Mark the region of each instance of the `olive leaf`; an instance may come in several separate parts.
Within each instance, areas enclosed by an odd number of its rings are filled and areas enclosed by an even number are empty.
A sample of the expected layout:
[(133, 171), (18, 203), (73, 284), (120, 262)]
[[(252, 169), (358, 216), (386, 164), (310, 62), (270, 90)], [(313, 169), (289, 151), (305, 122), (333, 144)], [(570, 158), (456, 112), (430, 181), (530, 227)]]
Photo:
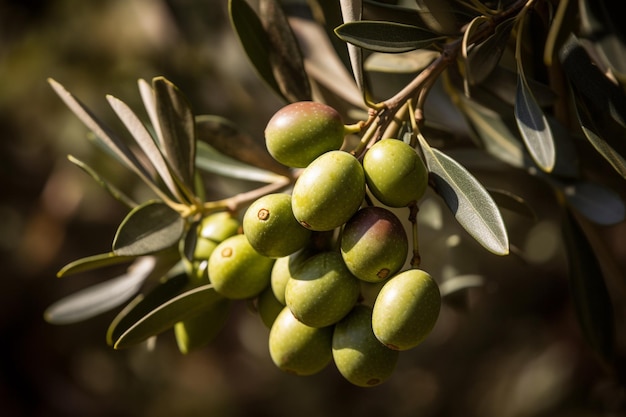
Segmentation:
[(81, 258), (67, 264), (57, 272), (57, 277), (61, 278), (70, 275), (119, 264), (132, 261), (137, 257), (135, 256), (121, 256), (111, 252), (106, 252), (108, 253), (99, 254)]
[(127, 348), (144, 341), (149, 338), (172, 328), (176, 323), (193, 317), (207, 310), (216, 303), (224, 299), (215, 290), (211, 284), (207, 284), (187, 291), (170, 299), (162, 304), (153, 309), (131, 325), (116, 338), (112, 338), (114, 349), (121, 349)]
[(605, 284), (603, 272), (599, 261), (578, 222), (570, 211), (566, 210), (562, 223), (563, 235), (567, 250), (567, 255), (569, 266), (570, 286), (575, 309), (583, 335), (593, 349), (606, 359), (610, 359), (614, 349), (614, 313), (610, 295)]
[(272, 72), (283, 96), (290, 102), (312, 100), (311, 88), (299, 46), (280, 3), (275, 0), (261, 0), (259, 4), (259, 15), (270, 45), (269, 59)]
[[(369, 88), (367, 84), (367, 80), (364, 76), (363, 69), (363, 50), (355, 45), (348, 42), (347, 49), (352, 71), (355, 81), (363, 96), (364, 102), (368, 102), (370, 97)], [(341, 12), (343, 23), (356, 22), (362, 19), (362, 0), (341, 0), (340, 3)]]
[(489, 76), (500, 61), (505, 50), (510, 36), (514, 21), (514, 18), (510, 18), (497, 26), (494, 33), (481, 43), (473, 46), (467, 56), (467, 70), (468, 68), (467, 78), (470, 85), (476, 85), (481, 83)]
[(216, 149), (205, 143), (199, 141), (198, 145), (196, 165), (198, 169), (224, 176), (234, 178), (250, 181), (254, 181), (266, 183), (272, 183), (278, 180), (283, 180), (285, 177), (270, 171), (265, 170), (252, 166), (229, 157), (217, 151)]
[(284, 100), (288, 102), (287, 98), (283, 96), (282, 92), (275, 78), (274, 73), (269, 57), (271, 54), (270, 42), (262, 23), (255, 11), (245, 0), (229, 0), (228, 5), (229, 15), (231, 24), (246, 54), (257, 73), (276, 94)]
[(427, 48), (437, 41), (445, 39), (445, 37), (440, 36), (430, 30), (411, 25), (391, 22), (375, 21), (367, 21), (363, 20), (361, 21), (344, 23), (335, 29), (337, 36), (344, 41), (363, 48), (377, 52), (396, 53), (405, 52), (422, 48)]
[(600, 184), (586, 181), (580, 181), (566, 185), (562, 185), (563, 192), (568, 203), (581, 214), (594, 223), (602, 225), (613, 225), (622, 222), (626, 216), (626, 208), (623, 201), (618, 193)]
[(215, 338), (225, 325), (230, 314), (232, 304), (232, 300), (222, 298), (213, 303), (204, 311), (200, 312), (196, 315), (183, 321), (177, 322), (174, 326), (174, 332), (178, 348), (181, 353), (186, 354), (205, 346)]
[(68, 160), (79, 167), (88, 174), (100, 185), (111, 194), (111, 196), (125, 205), (131, 209), (137, 206), (138, 204), (128, 196), (120, 190), (109, 181), (104, 178), (92, 168), (87, 164), (82, 161), (71, 155), (68, 155)]
[(125, 256), (133, 256), (149, 254), (163, 250), (177, 244), (184, 230), (185, 220), (175, 211), (166, 204), (157, 200), (149, 200), (130, 211), (118, 228), (113, 243), (113, 251), (116, 255)]
[[(170, 169), (161, 151), (157, 145), (154, 139), (138, 116), (129, 108), (127, 104), (113, 96), (107, 95), (106, 97), (110, 105), (117, 115), (127, 128), (154, 168), (167, 187), (172, 196), (176, 198), (179, 202), (183, 200), (176, 182), (172, 176)], [(178, 183), (183, 181), (179, 178)]]
[(155, 93), (156, 109), (162, 137), (163, 152), (176, 179), (180, 179), (180, 185), (187, 195), (191, 195), (194, 187), (195, 175), (195, 146), (196, 142), (195, 131), (195, 122), (193, 113), (186, 98), (175, 85), (163, 77), (157, 77), (151, 82)]
[(90, 318), (115, 308), (128, 300), (138, 292), (140, 288), (155, 266), (156, 262), (156, 257), (142, 257), (134, 263), (127, 273), (106, 281), (86, 288), (59, 300), (47, 308), (44, 314), (45, 320), (53, 324), (70, 324)]
[(507, 255), (509, 251), (508, 235), (499, 209), (493, 199), (479, 181), (462, 166), (452, 158), (437, 149), (431, 147), (422, 136), (418, 136), (431, 177), (434, 182), (436, 191), (440, 195), (459, 223), (470, 235), (484, 247), (491, 252), (498, 255)]

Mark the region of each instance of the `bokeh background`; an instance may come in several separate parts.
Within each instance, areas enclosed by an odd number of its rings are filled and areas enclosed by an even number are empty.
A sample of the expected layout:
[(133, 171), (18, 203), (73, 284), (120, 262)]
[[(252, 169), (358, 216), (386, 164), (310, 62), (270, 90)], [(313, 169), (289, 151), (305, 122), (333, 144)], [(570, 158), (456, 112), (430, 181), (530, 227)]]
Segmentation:
[[(94, 165), (133, 195), (142, 192), (136, 180), (87, 142), (85, 128), (54, 93), (46, 81), (50, 76), (65, 86), (106, 122), (123, 133), (104, 97), (109, 93), (140, 109), (137, 79), (162, 75), (174, 82), (188, 97), (196, 113), (225, 116), (261, 141), (264, 124), (282, 104), (257, 78), (229, 25), (226, 0), (195, 0), (19, 1), (0, 0), (0, 239), (2, 275), (0, 282), (0, 413), (3, 417), (32, 416), (152, 416), (389, 416), (574, 417), (626, 415), (622, 369), (607, 367), (586, 344), (577, 325), (569, 294), (565, 258), (550, 190), (543, 184), (514, 171), (499, 176), (500, 185), (517, 184), (517, 191), (533, 203), (540, 221), (504, 212), (513, 240), (526, 256), (501, 258), (487, 254), (459, 230), (434, 196), (428, 196), (422, 210), (426, 214), (421, 236), (424, 265), (438, 279), (461, 274), (480, 277), (481, 285), (446, 298), (439, 322), (425, 344), (401, 356), (397, 372), (385, 385), (367, 390), (350, 386), (332, 366), (314, 377), (294, 377), (274, 368), (267, 351), (267, 329), (245, 304), (239, 305), (221, 336), (206, 349), (186, 355), (179, 354), (172, 333), (161, 336), (152, 351), (142, 347), (116, 352), (105, 344), (105, 331), (116, 311), (76, 324), (56, 326), (44, 322), (43, 311), (53, 302), (77, 290), (115, 275), (115, 269), (57, 279), (54, 274), (69, 261), (109, 250), (112, 237), (126, 210), (65, 157), (70, 153)], [(619, 226), (598, 231), (618, 259), (624, 259), (625, 228)], [(623, 286), (626, 268), (623, 261), (611, 271), (614, 300), (624, 300)], [(616, 302), (619, 358), (624, 356), (624, 306)], [(460, 269), (451, 272), (450, 260)]]

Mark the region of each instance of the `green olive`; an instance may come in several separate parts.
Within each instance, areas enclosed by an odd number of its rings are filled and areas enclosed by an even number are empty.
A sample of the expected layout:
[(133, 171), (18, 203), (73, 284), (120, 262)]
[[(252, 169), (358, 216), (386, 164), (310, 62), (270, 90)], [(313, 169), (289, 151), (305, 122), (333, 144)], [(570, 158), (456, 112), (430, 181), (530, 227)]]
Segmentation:
[(327, 151), (339, 149), (343, 143), (345, 135), (345, 127), (339, 114), (335, 109), (323, 103), (308, 101), (290, 103), (277, 111), (269, 121), (265, 129), (266, 146), (270, 154), (279, 162), (286, 166), (301, 168), (305, 167), (316, 158)]
[(298, 375), (310, 375), (320, 372), (332, 361), (332, 343), (333, 327), (317, 328), (308, 326), (296, 319), (288, 308), (284, 307), (272, 324), (269, 336), (269, 350), (271, 358), (275, 365), (283, 371)]
[(375, 336), (372, 330), (372, 308), (362, 305), (357, 305), (348, 315), (335, 325), (332, 343), (332, 350), (334, 362), (341, 375), (354, 385), (365, 387), (373, 387), (386, 381), (394, 373), (399, 355), (399, 351), (390, 349), (383, 345)]
[(291, 255), (279, 258), (274, 263), (271, 274), (271, 287), (275, 297), (281, 304), (285, 305), (285, 288), (289, 279), (292, 278), (297, 269), (312, 255), (311, 251), (306, 248)]
[(259, 254), (250, 244), (244, 234), (237, 234), (226, 239), (218, 245), (209, 258), (208, 269), (210, 280), (217, 292), (227, 298), (234, 299), (242, 299), (254, 297), (269, 285), (272, 266), (274, 259)]
[(267, 286), (258, 296), (256, 302), (256, 308), (263, 322), (267, 328), (271, 328), (274, 321), (285, 306), (275, 297), (271, 287)]
[(198, 315), (175, 324), (174, 329), (175, 336), (178, 347), (181, 353), (185, 354), (203, 347), (215, 339), (224, 326), (226, 322), (230, 312), (231, 301), (224, 298), (219, 300)]
[(395, 214), (389, 210), (382, 207), (370, 206), (361, 209), (345, 224), (341, 238), (341, 253), (348, 268), (356, 277), (369, 282), (378, 282), (386, 280), (402, 268), (406, 260), (408, 249), (408, 238), (405, 230), (401, 222)]
[(390, 138), (381, 140), (373, 145), (366, 153), (363, 159), (363, 166), (368, 188), (379, 201), (390, 207), (404, 207), (413, 202), (417, 202), (425, 193), (428, 183), (428, 171), (423, 161), (412, 147), (400, 140)]
[(316, 231), (328, 231), (343, 225), (359, 208), (363, 201), (365, 194), (365, 179), (362, 165), (353, 155), (342, 151), (330, 151), (315, 159), (301, 174), (294, 185), (292, 193), (292, 209), (295, 217), (304, 227)]
[(350, 273), (338, 252), (329, 251), (317, 254), (308, 259), (294, 274), (287, 282), (285, 290), (285, 298), (286, 304), (298, 320), (312, 327), (325, 327), (337, 322), (349, 312), (358, 300), (360, 289), (359, 280)]
[(304, 247), (310, 239), (311, 231), (302, 226), (294, 217), (291, 205), (291, 195), (284, 193), (273, 193), (260, 197), (249, 206), (243, 217), (243, 232), (256, 251), (268, 257), (277, 258), (289, 255)]
[(378, 339), (389, 348), (397, 350), (408, 350), (420, 344), (431, 332), (438, 318), (441, 306), (441, 297), (438, 285), (429, 274), (422, 270), (416, 269), (409, 269), (398, 274), (388, 280), (380, 291), (374, 303), (372, 318), (372, 326), (374, 333)]

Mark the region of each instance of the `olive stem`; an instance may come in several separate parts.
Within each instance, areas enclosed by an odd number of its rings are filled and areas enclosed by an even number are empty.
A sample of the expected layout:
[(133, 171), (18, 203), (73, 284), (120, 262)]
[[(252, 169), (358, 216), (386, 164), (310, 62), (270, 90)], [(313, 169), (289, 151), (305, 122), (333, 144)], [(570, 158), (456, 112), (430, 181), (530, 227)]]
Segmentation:
[(419, 250), (419, 241), (417, 220), (417, 216), (419, 209), (417, 202), (413, 200), (409, 206), (410, 211), (408, 220), (412, 223), (412, 236), (413, 254), (412, 258), (410, 262), (412, 268), (418, 268), (421, 262), (421, 256)]

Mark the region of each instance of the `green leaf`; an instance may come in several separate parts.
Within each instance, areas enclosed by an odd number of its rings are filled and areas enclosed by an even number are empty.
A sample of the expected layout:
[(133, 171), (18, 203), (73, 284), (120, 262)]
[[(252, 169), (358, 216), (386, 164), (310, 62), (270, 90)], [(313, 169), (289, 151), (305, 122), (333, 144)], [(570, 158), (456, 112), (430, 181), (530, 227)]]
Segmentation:
[(194, 187), (195, 162), (195, 147), (196, 141), (194, 116), (187, 100), (176, 86), (169, 81), (162, 77), (157, 77), (152, 80), (155, 93), (157, 113), (163, 142), (163, 152), (175, 177), (183, 182), (179, 185), (184, 186), (186, 193), (191, 194)]
[(170, 247), (177, 244), (183, 233), (185, 221), (177, 212), (161, 201), (150, 200), (130, 211), (118, 228), (113, 243), (113, 251), (116, 255), (125, 256), (133, 256), (150, 254)]
[(489, 37), (483, 42), (474, 46), (470, 51), (468, 55), (468, 77), (470, 85), (476, 85), (484, 81), (491, 73), (500, 61), (509, 40), (514, 21), (514, 17), (503, 22), (496, 27), (494, 34)]
[(280, 175), (246, 164), (222, 154), (206, 143), (200, 142), (198, 145), (198, 149), (196, 165), (200, 169), (223, 176), (257, 182), (272, 183), (286, 178)]
[(132, 261), (137, 257), (133, 256), (120, 256), (112, 252), (94, 255), (82, 258), (69, 263), (62, 268), (56, 273), (59, 278), (78, 273), (83, 272)]
[(240, 161), (246, 164), (288, 176), (291, 175), (289, 169), (275, 160), (269, 153), (265, 147), (248, 135), (242, 132), (236, 124), (222, 117), (214, 115), (201, 115), (196, 117), (196, 129), (199, 147), (203, 141), (222, 154), (233, 159)]
[(129, 197), (110, 182), (104, 178), (87, 164), (83, 162), (71, 155), (68, 155), (68, 159), (88, 174), (100, 185), (114, 197), (114, 198), (130, 208), (135, 208), (138, 204)]
[(569, 266), (570, 286), (576, 314), (584, 336), (594, 350), (607, 360), (612, 358), (614, 350), (614, 313), (610, 295), (607, 290), (602, 269), (600, 263), (580, 226), (572, 214), (567, 210), (563, 219), (563, 232)]
[(370, 54), (365, 61), (364, 65), (364, 69), (371, 72), (375, 72), (405, 74), (416, 74), (425, 68), (437, 58), (440, 54), (435, 51), (422, 49), (418, 50), (395, 54), (388, 54), (375, 52)]
[[(347, 45), (347, 49), (350, 61), (350, 64), (355, 81), (362, 95), (365, 103), (369, 101), (370, 94), (368, 84), (363, 72), (363, 50), (355, 45), (348, 43)], [(347, 23), (361, 21), (362, 17), (362, 9), (363, 5), (361, 0), (340, 0), (340, 5), (343, 23)]]
[(427, 48), (435, 42), (445, 38), (434, 33), (430, 30), (411, 25), (390, 22), (376, 21), (366, 21), (362, 21), (345, 23), (336, 28), (335, 32), (340, 39), (360, 47), (366, 49), (378, 52), (395, 53), (405, 52), (422, 48)]
[(90, 318), (110, 310), (122, 304), (136, 294), (156, 264), (156, 257), (146, 257), (137, 260), (133, 267), (125, 274), (98, 284), (88, 287), (58, 301), (48, 307), (44, 313), (45, 320), (53, 324), (70, 324)]
[(297, 41), (281, 6), (277, 0), (261, 0), (259, 4), (260, 18), (270, 45), (270, 52), (269, 59), (273, 74), (282, 95), (290, 102), (312, 100), (310, 83), (305, 69), (301, 51)]
[(566, 199), (571, 206), (588, 219), (597, 224), (604, 225), (613, 225), (622, 222), (626, 216), (626, 208), (619, 194), (600, 184), (584, 181), (580, 181), (569, 185), (563, 186), (563, 191)]
[(154, 310), (168, 301), (181, 294), (188, 286), (189, 280), (186, 274), (175, 274), (162, 280), (148, 291), (144, 294), (139, 294), (121, 311), (117, 315), (113, 320), (107, 329), (106, 340), (108, 345), (113, 346), (120, 337), (138, 322)]
[[(133, 111), (129, 108), (127, 104), (113, 96), (107, 94), (107, 99), (115, 112), (127, 128), (154, 168), (167, 187), (172, 196), (176, 197), (179, 202), (183, 200), (175, 181), (170, 172), (170, 169), (164, 157), (152, 136), (142, 122)], [(178, 183), (183, 181), (179, 178)]]
[(209, 308), (214, 304), (222, 300), (223, 297), (218, 294), (210, 283), (185, 292), (173, 298), (158, 306), (141, 318), (120, 335), (118, 339), (114, 339), (113, 347), (116, 349), (122, 349), (127, 348), (144, 341), (149, 338), (172, 328), (176, 323), (187, 319), (193, 317)]
[(626, 159), (612, 147), (603, 139), (587, 126), (585, 125), (583, 121), (579, 119), (581, 128), (586, 138), (604, 159), (608, 161), (615, 171), (621, 176), (626, 179)]
[(455, 217), (459, 224), (477, 241), (484, 247), (491, 252), (498, 255), (507, 255), (509, 251), (508, 235), (500, 212), (493, 199), (479, 181), (457, 162), (437, 149), (430, 147), (423, 137), (418, 135), (428, 168), (435, 185), (435, 189), (442, 198)]
[(555, 166), (556, 156), (554, 141), (548, 121), (541, 108), (536, 101), (532, 92), (529, 87), (523, 74), (523, 70), (518, 62), (518, 72), (519, 72), (515, 106), (514, 111), (517, 124), (525, 145), (536, 164), (545, 172), (551, 172)]
[(229, 13), (231, 24), (237, 35), (239, 40), (251, 63), (257, 72), (261, 79), (265, 81), (270, 88), (284, 100), (288, 101), (282, 94), (281, 90), (274, 76), (274, 72), (271, 64), (269, 58), (271, 54), (270, 43), (262, 23), (253, 8), (244, 0), (229, 0)]
[(99, 141), (103, 143), (105, 147), (113, 152), (121, 163), (135, 173), (147, 184), (154, 186), (156, 185), (150, 175), (125, 143), (106, 126), (105, 124), (98, 120), (84, 104), (70, 93), (58, 82), (50, 78), (48, 82), (59, 96), (74, 113), (96, 136)]

